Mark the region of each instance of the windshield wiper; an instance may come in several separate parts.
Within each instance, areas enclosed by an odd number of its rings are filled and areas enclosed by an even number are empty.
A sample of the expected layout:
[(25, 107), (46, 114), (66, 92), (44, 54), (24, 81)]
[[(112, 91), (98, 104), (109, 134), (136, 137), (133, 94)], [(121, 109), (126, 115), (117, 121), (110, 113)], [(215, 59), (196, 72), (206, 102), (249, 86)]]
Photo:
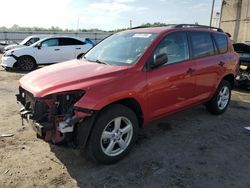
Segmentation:
[(94, 60), (87, 59), (84, 55), (83, 58), (90, 62), (93, 62), (101, 64), (109, 65), (109, 64), (105, 62), (98, 59)]
[(103, 61), (101, 61), (97, 59), (96, 61), (93, 61), (100, 64), (103, 64), (107, 65), (109, 64)]

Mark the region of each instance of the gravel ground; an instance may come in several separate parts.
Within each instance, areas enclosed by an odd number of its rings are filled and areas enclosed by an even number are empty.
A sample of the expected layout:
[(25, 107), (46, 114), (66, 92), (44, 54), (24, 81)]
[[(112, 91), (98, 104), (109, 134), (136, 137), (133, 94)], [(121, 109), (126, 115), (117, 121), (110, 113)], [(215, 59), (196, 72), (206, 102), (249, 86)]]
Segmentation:
[(245, 131), (243, 126), (250, 126), (250, 92), (246, 90), (237, 91), (233, 91), (232, 100), (229, 108), (222, 116), (213, 116), (206, 112), (204, 106), (198, 106), (160, 120), (151, 124), (140, 132), (139, 138), (134, 148), (126, 158), (118, 163), (113, 165), (97, 165), (85, 159), (84, 154), (71, 148), (55, 146), (38, 139), (30, 126), (26, 122), (23, 127), (18, 112), (19, 107), (16, 103), (15, 94), (17, 87), (17, 80), (23, 75), (19, 73), (7, 72), (0, 68), (0, 134), (7, 133), (15, 134), (13, 137), (0, 138), (0, 187), (175, 187), (181, 188), (188, 187), (227, 188), (232, 187), (243, 188), (250, 187), (250, 132)]

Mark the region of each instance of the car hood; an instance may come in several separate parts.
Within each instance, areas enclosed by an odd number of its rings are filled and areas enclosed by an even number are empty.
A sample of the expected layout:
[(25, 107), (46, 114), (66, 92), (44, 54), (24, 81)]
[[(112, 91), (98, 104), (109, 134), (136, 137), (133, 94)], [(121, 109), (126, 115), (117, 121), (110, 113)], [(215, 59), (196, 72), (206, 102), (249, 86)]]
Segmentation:
[(15, 48), (19, 48), (24, 47), (24, 45), (12, 44), (13, 45), (9, 45), (4, 48), (5, 51), (10, 50)]
[(84, 60), (72, 60), (66, 62), (53, 65), (43, 68), (39, 69), (28, 74), (22, 77), (19, 81), (20, 86), (34, 95), (34, 97), (42, 97), (50, 94), (67, 91), (76, 90), (86, 90), (90, 89), (92, 85), (101, 84), (110, 81), (117, 78), (121, 76), (123, 71), (129, 67), (125, 66), (116, 66), (100, 64), (92, 62), (88, 62)]

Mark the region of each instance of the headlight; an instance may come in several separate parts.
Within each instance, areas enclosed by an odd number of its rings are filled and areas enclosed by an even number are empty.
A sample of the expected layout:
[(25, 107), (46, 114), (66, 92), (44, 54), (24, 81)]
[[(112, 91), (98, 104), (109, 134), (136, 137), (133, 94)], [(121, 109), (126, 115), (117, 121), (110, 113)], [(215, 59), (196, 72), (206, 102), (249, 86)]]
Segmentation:
[(57, 104), (57, 109), (59, 114), (68, 114), (71, 110), (71, 113), (73, 109), (73, 105), (84, 95), (84, 91), (68, 91), (70, 92), (60, 93), (56, 95), (56, 99), (55, 104)]
[(4, 54), (4, 56), (13, 56), (11, 55), (15, 52), (13, 51), (6, 51)]

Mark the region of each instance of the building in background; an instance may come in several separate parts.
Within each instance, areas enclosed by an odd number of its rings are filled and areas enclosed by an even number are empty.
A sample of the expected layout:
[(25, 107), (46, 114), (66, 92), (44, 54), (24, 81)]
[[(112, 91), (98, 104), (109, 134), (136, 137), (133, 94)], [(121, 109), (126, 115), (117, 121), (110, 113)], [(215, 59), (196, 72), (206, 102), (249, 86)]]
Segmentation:
[(230, 33), (232, 36), (232, 40), (236, 42), (241, 42), (250, 41), (250, 0), (223, 0), (222, 3), (221, 12), (221, 16), (220, 27), (226, 32)]

